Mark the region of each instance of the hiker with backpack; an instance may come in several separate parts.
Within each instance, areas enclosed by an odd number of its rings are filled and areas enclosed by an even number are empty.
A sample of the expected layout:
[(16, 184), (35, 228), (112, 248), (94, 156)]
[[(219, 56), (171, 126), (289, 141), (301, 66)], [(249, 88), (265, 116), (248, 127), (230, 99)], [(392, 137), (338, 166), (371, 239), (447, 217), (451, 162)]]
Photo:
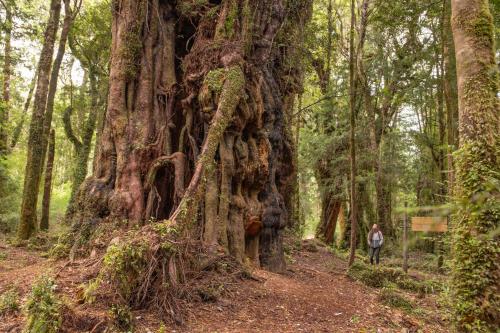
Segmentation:
[(370, 256), (370, 262), (373, 266), (374, 262), (374, 256), (375, 258), (376, 264), (379, 264), (380, 250), (384, 240), (383, 235), (379, 228), (377, 224), (374, 224), (368, 235), (368, 243), (370, 250), (369, 252)]

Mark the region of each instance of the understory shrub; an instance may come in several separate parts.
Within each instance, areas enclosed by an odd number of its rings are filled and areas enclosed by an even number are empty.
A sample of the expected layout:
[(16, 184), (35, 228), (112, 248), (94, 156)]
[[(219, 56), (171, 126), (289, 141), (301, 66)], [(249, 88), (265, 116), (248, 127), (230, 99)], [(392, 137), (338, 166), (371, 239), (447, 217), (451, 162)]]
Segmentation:
[(57, 333), (62, 323), (62, 315), (63, 303), (55, 293), (56, 285), (53, 279), (46, 276), (41, 276), (34, 284), (25, 306), (27, 317), (27, 321), (24, 333)]
[(15, 312), (19, 310), (19, 295), (16, 289), (12, 287), (10, 288), (0, 295), (0, 316), (13, 312)]
[(381, 289), (378, 299), (381, 303), (391, 307), (402, 309), (406, 312), (412, 312), (415, 306), (413, 302), (409, 300), (395, 290), (391, 288), (385, 288), (385, 287)]
[(348, 275), (352, 278), (362, 282), (368, 286), (376, 288), (382, 288), (391, 285), (395, 285), (401, 289), (424, 294), (433, 293), (440, 290), (440, 284), (437, 282), (432, 280), (424, 281), (419, 281), (407, 275), (402, 269), (380, 266), (370, 266), (360, 262), (355, 262), (348, 272)]

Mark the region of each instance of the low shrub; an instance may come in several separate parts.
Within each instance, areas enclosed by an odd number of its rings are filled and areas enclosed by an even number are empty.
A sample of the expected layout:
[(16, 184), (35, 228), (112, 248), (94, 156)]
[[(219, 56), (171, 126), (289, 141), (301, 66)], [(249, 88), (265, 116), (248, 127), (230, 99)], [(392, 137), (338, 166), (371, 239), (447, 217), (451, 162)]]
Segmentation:
[(402, 269), (382, 266), (370, 266), (360, 262), (355, 262), (348, 272), (349, 276), (364, 283), (365, 285), (376, 288), (381, 288), (392, 284), (401, 289), (423, 294), (433, 293), (441, 289), (441, 284), (433, 280), (423, 281), (419, 281), (407, 275)]
[(10, 313), (15, 312), (19, 310), (19, 295), (16, 289), (14, 288), (9, 288), (9, 289), (0, 295), (0, 316)]
[(116, 328), (123, 332), (132, 332), (133, 328), (133, 319), (131, 311), (128, 306), (120, 305), (115, 305), (111, 306), (110, 313), (111, 317), (113, 318), (113, 322)]
[(25, 307), (27, 314), (27, 321), (24, 333), (57, 333), (62, 323), (62, 315), (63, 303), (55, 293), (56, 286), (54, 280), (46, 276), (43, 276), (37, 280), (33, 286)]
[(414, 303), (398, 293), (398, 292), (391, 288), (382, 288), (378, 297), (378, 298), (381, 303), (391, 307), (402, 309), (406, 312), (412, 312), (415, 307)]

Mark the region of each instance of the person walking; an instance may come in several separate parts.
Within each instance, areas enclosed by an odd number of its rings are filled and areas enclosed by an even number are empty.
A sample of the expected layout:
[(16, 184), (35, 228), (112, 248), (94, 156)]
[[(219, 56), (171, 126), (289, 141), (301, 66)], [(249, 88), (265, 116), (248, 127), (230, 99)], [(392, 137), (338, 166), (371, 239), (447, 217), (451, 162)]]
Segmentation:
[(370, 253), (370, 262), (373, 266), (374, 262), (374, 257), (375, 259), (376, 264), (379, 264), (380, 252), (380, 250), (384, 240), (383, 235), (379, 228), (377, 224), (373, 224), (372, 228), (369, 233), (368, 236), (368, 244), (370, 248), (369, 255)]

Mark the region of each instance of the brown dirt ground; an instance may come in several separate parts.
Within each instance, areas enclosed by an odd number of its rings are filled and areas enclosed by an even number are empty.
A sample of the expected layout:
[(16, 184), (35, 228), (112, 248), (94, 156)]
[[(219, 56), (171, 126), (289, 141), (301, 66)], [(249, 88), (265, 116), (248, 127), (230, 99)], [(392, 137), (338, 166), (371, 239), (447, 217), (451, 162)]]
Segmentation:
[[(435, 303), (435, 296), (429, 296), (419, 300), (415, 295), (407, 294), (424, 311), (424, 315), (410, 315), (379, 303), (377, 299), (379, 291), (352, 280), (345, 275), (346, 264), (343, 260), (331, 254), (327, 249), (319, 247), (317, 251), (310, 252), (304, 250), (297, 252), (290, 257), (289, 268), (285, 274), (276, 274), (261, 270), (253, 271), (255, 279), (239, 281), (228, 288), (229, 292), (215, 302), (188, 304), (188, 322), (182, 326), (166, 325), (167, 332), (268, 332), (273, 333), (290, 332), (449, 332), (449, 327), (440, 319)], [(54, 262), (43, 258), (39, 252), (10, 247), (0, 243), (0, 252), (4, 254), (0, 258), (0, 294), (14, 284), (21, 296), (21, 302), (25, 299), (33, 280), (39, 275), (50, 272), (57, 276), (58, 292), (64, 295), (64, 299), (70, 303), (76, 298), (79, 285), (95, 275), (91, 261), (87, 260), (68, 265), (65, 261)], [(106, 310), (93, 308), (86, 305), (75, 305), (68, 319), (80, 321), (78, 331), (71, 329), (66, 332), (103, 332), (105, 326)], [(133, 313), (135, 320), (135, 332), (157, 333), (162, 319), (146, 311), (138, 311)], [(24, 319), (22, 312), (0, 318), (0, 332), (21, 333)]]

